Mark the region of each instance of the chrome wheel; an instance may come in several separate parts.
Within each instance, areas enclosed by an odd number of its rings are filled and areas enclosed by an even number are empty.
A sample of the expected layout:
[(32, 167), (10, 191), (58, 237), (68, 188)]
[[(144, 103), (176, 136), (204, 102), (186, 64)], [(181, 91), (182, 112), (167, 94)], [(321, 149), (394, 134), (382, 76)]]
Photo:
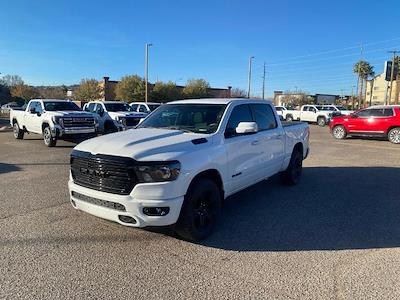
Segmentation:
[(322, 127), (326, 125), (326, 121), (325, 118), (321, 117), (319, 119), (318, 117), (317, 124)]
[(19, 136), (19, 127), (17, 123), (15, 122), (13, 126), (13, 133), (15, 138), (17, 139)]
[(388, 136), (389, 141), (395, 144), (400, 144), (400, 127), (396, 127), (398, 128), (394, 128), (389, 131)]
[(346, 136), (346, 132), (343, 126), (337, 126), (335, 127), (334, 127), (332, 132), (334, 137), (337, 139), (344, 139)]

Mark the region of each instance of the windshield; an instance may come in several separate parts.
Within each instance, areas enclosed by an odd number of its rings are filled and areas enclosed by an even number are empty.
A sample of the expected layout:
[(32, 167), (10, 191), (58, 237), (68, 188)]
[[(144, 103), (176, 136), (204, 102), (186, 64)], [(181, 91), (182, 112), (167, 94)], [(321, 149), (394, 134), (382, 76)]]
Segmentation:
[(169, 104), (160, 106), (157, 110), (146, 118), (137, 128), (161, 128), (188, 131), (198, 133), (214, 133), (218, 127), (226, 107), (226, 105), (218, 104)]
[(128, 112), (133, 111), (132, 107), (126, 103), (107, 103), (106, 105), (105, 103), (106, 110), (110, 112), (121, 112), (119, 111)]
[(81, 109), (73, 102), (68, 101), (62, 102), (63, 101), (59, 101), (55, 102), (44, 102), (44, 107), (46, 111), (80, 111)]
[(156, 109), (161, 105), (157, 104), (148, 104), (148, 106), (150, 110), (150, 111), (154, 111)]

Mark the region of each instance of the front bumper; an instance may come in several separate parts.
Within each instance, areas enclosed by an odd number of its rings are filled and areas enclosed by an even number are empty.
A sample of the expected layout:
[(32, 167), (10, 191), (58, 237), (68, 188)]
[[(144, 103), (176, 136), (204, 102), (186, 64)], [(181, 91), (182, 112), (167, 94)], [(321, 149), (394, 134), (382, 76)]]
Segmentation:
[(52, 128), (52, 132), (53, 136), (60, 137), (67, 135), (75, 135), (88, 134), (95, 133), (98, 131), (97, 130), (95, 126), (87, 127), (73, 127), (65, 128), (61, 126), (57, 125)]
[[(77, 185), (70, 179), (68, 184), (71, 203), (74, 208), (104, 219), (110, 220), (126, 226), (136, 227), (159, 226), (166, 226), (175, 224), (178, 220), (184, 196), (171, 199), (159, 200), (150, 200), (135, 198), (130, 195), (118, 195), (90, 189)], [(144, 207), (169, 207), (169, 211), (166, 215), (160, 216), (150, 216), (143, 213)], [(136, 223), (129, 223), (121, 221), (121, 216), (126, 216), (134, 219)], [(124, 210), (120, 209), (124, 206)]]

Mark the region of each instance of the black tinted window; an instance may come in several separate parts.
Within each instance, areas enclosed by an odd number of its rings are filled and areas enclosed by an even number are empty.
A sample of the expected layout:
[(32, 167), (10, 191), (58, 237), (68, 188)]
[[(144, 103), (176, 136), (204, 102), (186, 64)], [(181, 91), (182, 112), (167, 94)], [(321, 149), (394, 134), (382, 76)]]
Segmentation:
[(82, 110), (73, 102), (65, 101), (50, 102), (46, 101), (45, 103), (44, 101), (45, 110), (48, 111), (78, 111)]
[(370, 111), (372, 110), (367, 109), (359, 111), (356, 113), (354, 114), (357, 115), (359, 117), (369, 117), (370, 115)]
[(88, 104), (85, 110), (90, 112), (94, 112), (95, 107), (95, 103), (91, 103), (89, 104)]
[(375, 117), (384, 117), (393, 116), (393, 110), (390, 108), (382, 108), (378, 109), (370, 109), (370, 116)]
[(227, 137), (234, 136), (236, 133), (236, 128), (240, 122), (253, 122), (253, 120), (249, 106), (249, 105), (245, 104), (243, 105), (239, 105), (235, 107), (231, 113), (226, 129), (225, 134)]
[(251, 107), (253, 114), (253, 115), (258, 126), (258, 130), (260, 131), (265, 130), (276, 128), (277, 126), (276, 120), (273, 112), (271, 108), (268, 104), (252, 104)]
[(283, 109), (280, 107), (276, 107), (277, 112), (278, 111), (282, 111)]

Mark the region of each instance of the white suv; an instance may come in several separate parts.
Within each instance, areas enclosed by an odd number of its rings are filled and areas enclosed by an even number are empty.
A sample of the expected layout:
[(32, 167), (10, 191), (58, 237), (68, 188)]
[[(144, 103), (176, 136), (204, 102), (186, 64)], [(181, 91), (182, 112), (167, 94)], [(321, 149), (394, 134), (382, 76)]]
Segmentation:
[(134, 111), (148, 114), (156, 109), (160, 106), (162, 105), (162, 103), (150, 102), (132, 102), (130, 104)]

